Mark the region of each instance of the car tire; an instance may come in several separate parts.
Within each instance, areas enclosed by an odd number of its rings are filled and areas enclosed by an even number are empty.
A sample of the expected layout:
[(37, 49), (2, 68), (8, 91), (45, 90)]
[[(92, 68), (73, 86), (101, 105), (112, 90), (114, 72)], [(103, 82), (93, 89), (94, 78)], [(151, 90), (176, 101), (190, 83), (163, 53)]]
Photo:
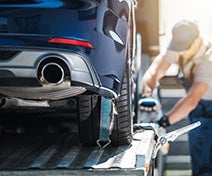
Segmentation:
[(122, 87), (121, 94), (116, 101), (116, 105), (118, 114), (115, 118), (114, 121), (114, 125), (113, 130), (111, 136), (111, 140), (113, 145), (126, 145), (131, 143), (132, 139), (132, 127), (133, 123), (132, 119), (133, 119), (132, 107), (132, 103), (130, 78), (130, 72), (128, 67), (126, 67), (124, 75)]
[[(85, 146), (95, 146), (97, 141), (99, 137), (100, 117), (101, 111), (101, 96), (97, 95), (82, 95), (78, 97), (79, 126), (79, 134), (80, 142)], [(128, 144), (131, 142), (132, 138), (132, 121), (131, 102), (130, 93), (131, 95), (130, 86), (130, 80), (129, 69), (127, 68), (124, 75), (123, 83), (120, 97), (116, 100), (115, 99), (115, 103), (117, 108), (118, 115), (115, 115), (113, 129), (110, 137), (113, 145), (123, 145)]]
[(87, 146), (95, 146), (96, 144), (96, 142), (99, 137), (99, 131), (101, 103), (101, 96), (99, 95), (80, 95), (78, 98), (78, 111), (79, 121), (78, 125), (79, 129), (79, 138), (82, 145)]

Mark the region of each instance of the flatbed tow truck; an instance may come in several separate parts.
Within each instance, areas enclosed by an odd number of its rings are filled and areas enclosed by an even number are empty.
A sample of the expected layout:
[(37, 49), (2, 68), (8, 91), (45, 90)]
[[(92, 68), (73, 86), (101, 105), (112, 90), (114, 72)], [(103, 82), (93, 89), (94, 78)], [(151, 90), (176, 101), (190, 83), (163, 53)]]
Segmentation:
[(131, 145), (125, 146), (107, 146), (106, 148), (102, 149), (98, 147), (83, 147), (78, 140), (78, 136), (76, 132), (70, 133), (56, 134), (47, 134), (40, 132), (27, 135), (0, 135), (2, 143), (0, 143), (0, 175), (3, 176), (13, 175), (18, 176), (28, 176), (32, 175), (47, 176), (76, 176), (93, 175), (91, 176), (111, 175), (122, 176), (126, 175), (131, 176), (150, 176), (154, 175), (154, 168), (155, 160), (163, 147), (169, 142), (174, 141), (178, 136), (187, 132), (199, 126), (200, 122), (195, 123), (168, 133), (165, 132), (155, 124), (151, 123), (147, 123), (135, 124), (134, 129), (133, 141), (132, 141)]

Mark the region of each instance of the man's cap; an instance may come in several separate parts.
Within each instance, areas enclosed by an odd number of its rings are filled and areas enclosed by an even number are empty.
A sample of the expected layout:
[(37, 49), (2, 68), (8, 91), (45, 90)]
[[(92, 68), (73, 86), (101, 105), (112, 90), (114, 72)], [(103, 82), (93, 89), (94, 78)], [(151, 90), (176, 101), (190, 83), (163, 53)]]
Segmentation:
[(199, 36), (199, 29), (196, 23), (191, 21), (185, 20), (183, 20), (175, 24), (172, 30), (172, 39), (170, 43), (168, 48), (169, 50), (180, 51), (188, 49), (190, 45), (191, 45), (195, 38)]

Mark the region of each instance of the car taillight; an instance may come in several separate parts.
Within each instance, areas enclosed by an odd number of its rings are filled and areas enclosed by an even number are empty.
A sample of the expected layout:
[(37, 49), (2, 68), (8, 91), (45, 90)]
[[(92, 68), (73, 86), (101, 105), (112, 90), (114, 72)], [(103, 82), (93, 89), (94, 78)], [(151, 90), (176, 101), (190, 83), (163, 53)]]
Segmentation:
[(94, 47), (90, 42), (76, 39), (62, 38), (56, 38), (54, 37), (50, 39), (49, 38), (48, 42), (53, 43), (67, 44), (72, 45), (80, 46), (90, 48), (94, 48)]

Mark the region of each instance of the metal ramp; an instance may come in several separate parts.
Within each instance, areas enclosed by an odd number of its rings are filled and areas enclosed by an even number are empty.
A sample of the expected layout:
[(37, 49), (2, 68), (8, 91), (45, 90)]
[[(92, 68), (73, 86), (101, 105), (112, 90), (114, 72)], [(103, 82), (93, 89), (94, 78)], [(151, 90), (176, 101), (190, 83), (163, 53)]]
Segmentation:
[(147, 130), (135, 134), (132, 144), (128, 146), (110, 146), (103, 150), (102, 150), (97, 147), (83, 147), (79, 142), (77, 133), (51, 134), (34, 134), (27, 135), (23, 134), (13, 135), (0, 135), (1, 142), (0, 145), (0, 175), (40, 175), (54, 175), (56, 173), (59, 175), (67, 174), (65, 175), (134, 175), (145, 176), (150, 171), (151, 165), (151, 156), (154, 145), (154, 132), (151, 130)]

